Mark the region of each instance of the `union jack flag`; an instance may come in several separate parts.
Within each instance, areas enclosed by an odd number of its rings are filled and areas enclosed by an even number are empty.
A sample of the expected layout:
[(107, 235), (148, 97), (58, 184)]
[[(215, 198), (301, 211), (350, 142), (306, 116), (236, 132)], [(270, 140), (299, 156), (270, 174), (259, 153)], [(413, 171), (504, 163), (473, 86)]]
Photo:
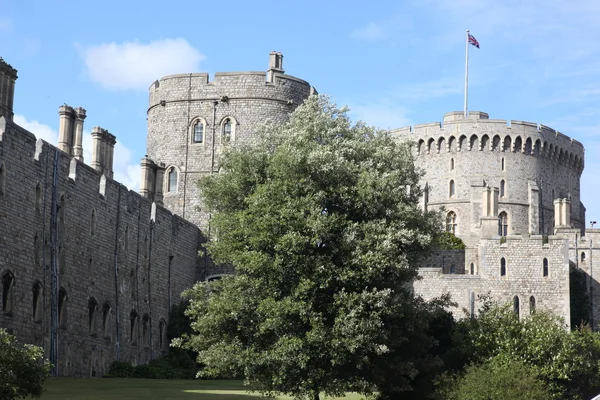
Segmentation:
[(470, 44), (478, 48), (480, 48), (479, 42), (478, 42), (474, 36), (469, 33), (468, 36), (468, 40), (469, 44)]

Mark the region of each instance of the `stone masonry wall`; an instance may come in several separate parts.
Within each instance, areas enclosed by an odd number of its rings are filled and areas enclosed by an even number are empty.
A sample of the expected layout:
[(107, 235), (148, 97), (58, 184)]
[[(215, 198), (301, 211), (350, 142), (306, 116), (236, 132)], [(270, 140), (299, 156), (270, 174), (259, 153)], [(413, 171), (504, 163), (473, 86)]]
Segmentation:
[[(197, 227), (161, 208), (115, 181), (101, 175), (90, 167), (77, 161), (13, 123), (0, 118), (0, 272), (2, 276), (3, 309), (0, 315), (0, 326), (17, 335), (20, 341), (42, 346), (50, 358), (52, 306), (57, 311), (57, 374), (65, 376), (101, 376), (114, 359), (142, 363), (156, 357), (168, 347), (165, 332), (170, 306), (179, 302), (181, 292), (195, 283), (197, 275), (197, 249), (200, 236)], [(52, 257), (56, 258), (56, 292), (52, 295)], [(57, 205), (56, 224), (52, 223), (52, 201), (54, 191)]]
[[(415, 293), (421, 295), (428, 300), (448, 292), (458, 305), (451, 310), (457, 318), (464, 317), (463, 309), (469, 312), (476, 311), (481, 305), (477, 296), (490, 294), (493, 300), (501, 303), (508, 302), (514, 303), (516, 297), (518, 297), (520, 316), (530, 314), (532, 307), (542, 310), (548, 310), (564, 318), (568, 324), (570, 316), (569, 289), (569, 269), (568, 246), (567, 240), (557, 236), (550, 236), (546, 244), (541, 235), (533, 236), (508, 236), (505, 243), (498, 239), (485, 239), (481, 241), (479, 249), (479, 273), (475, 275), (443, 274), (441, 268), (420, 268), (419, 273), (422, 278), (414, 283)], [(501, 258), (505, 259), (505, 275), (501, 274)], [(547, 259), (547, 276), (544, 276), (544, 259)]]

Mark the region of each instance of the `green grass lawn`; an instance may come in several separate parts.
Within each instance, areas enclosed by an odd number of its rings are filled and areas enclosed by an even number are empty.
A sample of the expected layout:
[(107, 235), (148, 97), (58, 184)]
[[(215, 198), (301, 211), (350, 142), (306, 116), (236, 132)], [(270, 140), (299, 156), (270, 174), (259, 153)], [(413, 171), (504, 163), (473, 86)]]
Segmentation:
[[(241, 381), (176, 380), (129, 379), (103, 378), (76, 379), (71, 378), (53, 378), (47, 380), (44, 386), (45, 391), (41, 398), (43, 400), (147, 400), (155, 399), (168, 400), (223, 400), (227, 399), (236, 400), (250, 400), (254, 397), (260, 397), (259, 393), (247, 393)], [(364, 397), (356, 394), (349, 394), (341, 400), (358, 400)], [(292, 399), (289, 397), (283, 396), (276, 399)]]

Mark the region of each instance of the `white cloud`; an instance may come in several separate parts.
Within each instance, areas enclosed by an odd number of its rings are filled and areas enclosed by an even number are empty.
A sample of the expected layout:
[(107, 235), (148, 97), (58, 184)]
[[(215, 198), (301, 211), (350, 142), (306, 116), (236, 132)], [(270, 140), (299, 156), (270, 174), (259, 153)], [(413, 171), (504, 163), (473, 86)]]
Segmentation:
[[(115, 146), (113, 162), (114, 179), (128, 187), (131, 190), (138, 190), (141, 170), (138, 163), (132, 164), (132, 152), (118, 141)], [(13, 119), (15, 123), (34, 134), (38, 139), (42, 139), (51, 144), (56, 146), (58, 142), (58, 132), (49, 126), (34, 120), (28, 121), (24, 116), (16, 114)], [(92, 144), (92, 140), (90, 132), (84, 130), (83, 140), (84, 160), (86, 164), (90, 165), (92, 157), (91, 152)]]
[(87, 46), (79, 50), (84, 60), (87, 72), (92, 80), (99, 83), (105, 88), (111, 90), (146, 90), (153, 81), (165, 75), (198, 71), (201, 61), (206, 57), (189, 44), (185, 39), (178, 38), (153, 41), (145, 44), (137, 42), (112, 43)]
[(51, 144), (56, 145), (58, 142), (58, 132), (54, 130), (50, 127), (35, 120), (28, 121), (24, 116), (18, 114), (14, 114), (13, 121), (18, 125), (32, 133), (39, 139), (42, 139)]
[(350, 37), (354, 39), (366, 41), (375, 41), (380, 40), (386, 38), (386, 34), (381, 26), (373, 22), (369, 22), (368, 24), (361, 28), (353, 30), (350, 34)]

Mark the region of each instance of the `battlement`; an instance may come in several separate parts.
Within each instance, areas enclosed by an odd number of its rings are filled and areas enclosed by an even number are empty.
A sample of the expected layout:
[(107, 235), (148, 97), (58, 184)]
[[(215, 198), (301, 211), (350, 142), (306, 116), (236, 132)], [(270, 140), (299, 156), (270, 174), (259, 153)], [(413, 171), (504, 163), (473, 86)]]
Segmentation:
[(400, 138), (413, 140), (416, 144), (416, 154), (420, 155), (470, 151), (476, 150), (483, 151), (519, 152), (525, 155), (531, 155), (555, 160), (559, 164), (564, 164), (574, 169), (580, 174), (584, 167), (584, 147), (580, 142), (544, 125), (525, 121), (490, 119), (487, 113), (475, 111), (470, 113), (468, 118), (464, 120), (462, 112), (452, 112), (445, 114), (443, 122), (422, 124), (390, 130), (392, 134)]

